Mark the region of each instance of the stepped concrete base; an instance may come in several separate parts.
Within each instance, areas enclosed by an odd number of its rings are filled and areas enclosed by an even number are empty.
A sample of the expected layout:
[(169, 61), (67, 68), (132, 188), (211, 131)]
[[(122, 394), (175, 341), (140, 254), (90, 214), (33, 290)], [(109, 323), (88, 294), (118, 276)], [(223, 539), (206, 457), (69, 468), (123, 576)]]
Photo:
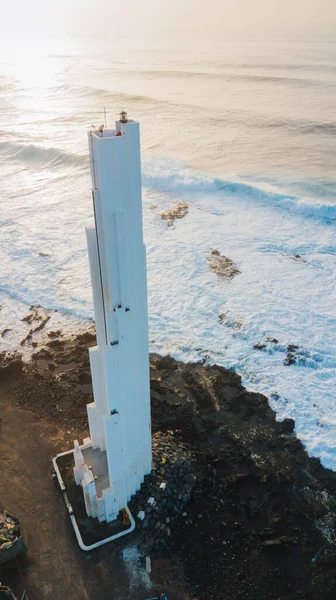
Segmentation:
[(61, 489), (80, 548), (85, 551), (89, 551), (109, 542), (131, 533), (135, 528), (135, 522), (127, 506), (119, 513), (118, 518), (109, 523), (103, 522), (99, 522), (97, 518), (88, 517), (86, 511), (82, 487), (76, 484), (73, 473), (74, 461), (74, 451), (70, 450), (54, 457), (52, 461), (57, 479)]

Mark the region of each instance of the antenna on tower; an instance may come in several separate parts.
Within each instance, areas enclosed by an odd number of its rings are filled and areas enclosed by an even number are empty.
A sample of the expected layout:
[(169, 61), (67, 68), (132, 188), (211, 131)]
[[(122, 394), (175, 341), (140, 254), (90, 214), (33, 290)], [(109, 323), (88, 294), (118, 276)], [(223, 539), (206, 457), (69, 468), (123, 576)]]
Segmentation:
[(107, 119), (106, 112), (106, 108), (104, 105), (104, 117), (105, 129), (107, 129)]

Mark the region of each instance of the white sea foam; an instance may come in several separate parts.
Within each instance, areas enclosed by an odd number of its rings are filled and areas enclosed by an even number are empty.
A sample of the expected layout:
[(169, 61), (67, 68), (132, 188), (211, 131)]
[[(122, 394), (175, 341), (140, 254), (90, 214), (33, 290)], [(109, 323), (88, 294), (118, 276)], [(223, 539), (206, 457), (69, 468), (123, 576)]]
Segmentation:
[(39, 169), (44, 166), (48, 166), (53, 168), (62, 167), (71, 164), (78, 166), (82, 164), (85, 168), (87, 165), (87, 157), (72, 153), (67, 153), (52, 147), (39, 146), (35, 144), (31, 144), (8, 141), (0, 142), (0, 156), (4, 157), (8, 160), (26, 164), (33, 168), (34, 166)]
[[(336, 388), (335, 230), (330, 219), (310, 218), (291, 209), (286, 200), (250, 186), (224, 183), (195, 173), (176, 162), (146, 158), (144, 165), (144, 227), (147, 246), (150, 335), (151, 350), (170, 354), (183, 361), (204, 359), (238, 370), (248, 388), (266, 393), (279, 418), (289, 416), (295, 419), (297, 432), (311, 453), (320, 457), (324, 465), (336, 469), (336, 423), (333, 417), (333, 392)], [(92, 220), (88, 172), (83, 182), (75, 179), (49, 182), (48, 195), (36, 180), (36, 190), (12, 203), (2, 223), (2, 270), (1, 277), (3, 328), (25, 313), (26, 305), (37, 304), (85, 318), (93, 316), (84, 231), (84, 226)], [(230, 281), (220, 280), (208, 267), (206, 255), (213, 248), (235, 261), (241, 273)], [(180, 199), (189, 205), (189, 214), (169, 228), (159, 214)], [(288, 344), (300, 346), (298, 364), (284, 366)], [(278, 344), (267, 342), (265, 350), (253, 349), (254, 344), (265, 341), (266, 336), (278, 339)], [(1, 342), (5, 348), (14, 343), (14, 334), (6, 334)]]
[[(295, 213), (327, 220), (336, 220), (336, 205), (322, 202), (315, 199), (295, 196), (288, 194), (282, 194), (271, 190), (271, 186), (267, 186), (254, 182), (250, 184), (238, 180), (234, 181), (228, 181), (217, 178), (206, 177), (192, 171), (186, 167), (182, 169), (180, 164), (163, 158), (161, 162), (157, 160), (155, 164), (149, 163), (144, 175), (144, 184), (150, 188), (160, 189), (180, 193), (196, 192), (201, 193), (212, 193), (221, 192), (223, 197), (235, 197), (237, 201), (248, 200), (274, 206)], [(222, 210), (219, 205), (218, 210)]]
[[(238, 370), (248, 387), (265, 393), (280, 417), (295, 417), (297, 431), (311, 453), (321, 457), (323, 464), (336, 469), (336, 424), (334, 416), (336, 314), (335, 240), (334, 112), (336, 81), (334, 76), (335, 46), (332, 42), (260, 41), (237, 44), (226, 41), (210, 48), (199, 38), (196, 45), (159, 45), (150, 48), (147, 37), (139, 41), (115, 34), (110, 39), (45, 39), (34, 50), (28, 43), (21, 58), (10, 46), (0, 53), (2, 114), (0, 152), (2, 175), (0, 206), (1, 263), (0, 274), (1, 329), (10, 328), (0, 339), (2, 349), (14, 348), (26, 334), (24, 317), (32, 303), (57, 311), (46, 326), (58, 328), (61, 311), (71, 316), (63, 317), (66, 332), (93, 316), (84, 227), (93, 221), (86, 132), (92, 123), (99, 127), (105, 105), (109, 125), (122, 107), (141, 123), (144, 195), (144, 224), (148, 262), (149, 314), (151, 349), (188, 361), (203, 358)], [(230, 281), (219, 280), (208, 268), (207, 254), (212, 247), (235, 261), (241, 273)], [(188, 215), (169, 228), (159, 214), (180, 199), (190, 206)], [(297, 365), (283, 365), (289, 343), (300, 346)], [(252, 348), (269, 336), (279, 343), (267, 342), (264, 351)], [(147, 152), (164, 154), (162, 159)], [(188, 168), (175, 157), (193, 166)]]

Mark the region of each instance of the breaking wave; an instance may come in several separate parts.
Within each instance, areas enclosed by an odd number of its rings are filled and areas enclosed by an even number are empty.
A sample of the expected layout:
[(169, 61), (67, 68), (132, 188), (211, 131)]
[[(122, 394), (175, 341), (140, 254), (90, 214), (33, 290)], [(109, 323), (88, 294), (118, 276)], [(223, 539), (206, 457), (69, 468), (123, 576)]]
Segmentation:
[[(249, 199), (309, 217), (314, 217), (332, 221), (336, 220), (336, 205), (321, 202), (309, 198), (264, 189), (254, 183), (246, 183), (239, 181), (231, 181), (218, 178), (207, 177), (185, 168), (180, 164), (170, 163), (169, 159), (158, 159), (152, 160), (144, 159), (143, 184), (148, 189), (158, 189), (168, 193), (188, 194), (192, 192), (196, 194), (220, 194), (224, 197), (233, 197), (237, 199)], [(3, 141), (0, 145), (0, 153), (6, 160), (19, 162), (30, 167), (63, 169), (68, 166), (80, 170), (89, 170), (88, 155), (65, 152), (53, 147), (45, 147), (34, 144), (23, 144), (19, 142)]]
[[(336, 124), (332, 121), (316, 121), (308, 119), (294, 119), (289, 117), (285, 119), (256, 114), (249, 111), (239, 110), (218, 114), (213, 118), (208, 116), (208, 108), (197, 107), (187, 101), (181, 102), (175, 102), (171, 100), (163, 100), (146, 95), (122, 93), (104, 89), (93, 88), (89, 86), (71, 85), (63, 85), (56, 89), (70, 95), (74, 94), (80, 97), (102, 100), (107, 103), (123, 105), (149, 106), (158, 107), (163, 105), (173, 107), (178, 110), (182, 110), (192, 106), (194, 112), (201, 120), (206, 112), (207, 125), (213, 125), (217, 130), (219, 122), (237, 126), (242, 125), (251, 129), (267, 129), (284, 131), (297, 135), (336, 136)], [(188, 71), (141, 71), (142, 74), (149, 76), (181, 77), (183, 79), (187, 77), (196, 77), (223, 78), (223, 75)], [(308, 83), (301, 79), (255, 75), (247, 75), (233, 74), (227, 76), (227, 79), (253, 79), (273, 83), (285, 82), (287, 79), (292, 83), (296, 81), (299, 86)], [(324, 85), (324, 82), (316, 81), (316, 85)], [(65, 120), (58, 116), (58, 121)], [(314, 82), (309, 81), (312, 85)]]
[(336, 132), (336, 124), (333, 122), (318, 122), (306, 120), (290, 120), (273, 119), (269, 121), (265, 120), (260, 120), (260, 123), (257, 123), (258, 127), (286, 130), (292, 133), (302, 135), (329, 135), (335, 136)]
[[(229, 82), (234, 81), (261, 84), (266, 84), (284, 86), (292, 86), (302, 88), (316, 87), (317, 88), (323, 88), (327, 87), (332, 89), (336, 87), (336, 81), (327, 78), (328, 73), (327, 69), (321, 71), (326, 73), (326, 78), (320, 79), (309, 77), (304, 77), (295, 75), (295, 68), (292, 76), (290, 73), (285, 75), (277, 74), (271, 74), (273, 69), (266, 66), (260, 67), (251, 66), (251, 68), (264, 68), (268, 73), (259, 73), (245, 72), (234, 72), (223, 70), (218, 70), (217, 66), (215, 71), (203, 70), (182, 70), (164, 69), (160, 70), (150, 69), (137, 70), (127, 69), (127, 75), (142, 76), (146, 78), (156, 78), (189, 80), (192, 78), (199, 80), (220, 80)], [(65, 91), (76, 91), (87, 95), (91, 95), (95, 92), (109, 94), (112, 92), (77, 86), (66, 86)], [(118, 94), (112, 93), (112, 98), (123, 96), (132, 99), (132, 95)], [(125, 74), (125, 68), (119, 71), (121, 77)], [(237, 69), (237, 65), (227, 65), (227, 67)], [(140, 96), (134, 96), (134, 98), (140, 98)]]
[(277, 70), (294, 71), (310, 71), (314, 72), (319, 71), (325, 71), (336, 72), (336, 68), (334, 64), (328, 63), (288, 63), (266, 62), (253, 62), (247, 63), (240, 63), (236, 62), (230, 63), (219, 63), (221, 64), (215, 63), (215, 66), (220, 66), (223, 68), (238, 68), (246, 70), (251, 69)]
[(56, 167), (54, 168), (63, 167), (68, 165), (82, 167), (87, 166), (88, 162), (87, 156), (73, 153), (69, 153), (50, 147), (44, 147), (33, 144), (23, 144), (9, 141), (0, 142), (0, 155), (5, 156), (7, 160), (18, 161), (29, 164), (29, 166), (34, 166), (39, 167), (43, 166)]
[(241, 199), (248, 199), (257, 201), (262, 203), (309, 217), (313, 217), (332, 221), (336, 220), (336, 205), (318, 202), (310, 199), (292, 195), (278, 193), (262, 189), (262, 188), (255, 185), (236, 181), (229, 181), (218, 178), (203, 177), (191, 171), (185, 170), (169, 172), (156, 172), (150, 165), (144, 168), (143, 181), (144, 186), (148, 188), (157, 189), (167, 192), (181, 193), (220, 194), (226, 197), (233, 197), (238, 200)]
[(54, 89), (59, 90), (67, 94), (75, 94), (80, 97), (95, 98), (101, 100), (102, 98), (106, 101), (116, 102), (122, 104), (130, 104), (143, 102), (157, 104), (161, 102), (152, 97), (144, 95), (132, 94), (117, 92), (111, 90), (89, 87), (91, 86), (71, 85), (64, 84)]
[(237, 80), (249, 82), (263, 83), (267, 83), (277, 85), (288, 85), (300, 87), (314, 86), (315, 87), (336, 87), (335, 82), (331, 82), (326, 80), (318, 80), (299, 77), (278, 76), (274, 75), (250, 74), (246, 73), (244, 74), (229, 74), (225, 76), (226, 79), (231, 80)]

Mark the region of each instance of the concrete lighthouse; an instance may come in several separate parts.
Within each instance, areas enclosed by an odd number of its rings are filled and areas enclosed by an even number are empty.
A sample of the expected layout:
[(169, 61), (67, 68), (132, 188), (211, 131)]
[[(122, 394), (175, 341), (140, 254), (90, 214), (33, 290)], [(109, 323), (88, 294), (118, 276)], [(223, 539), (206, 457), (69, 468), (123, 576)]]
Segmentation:
[(145, 475), (151, 471), (151, 440), (148, 329), (145, 246), (143, 240), (139, 123), (127, 120), (127, 115), (123, 112), (112, 130), (102, 128), (88, 132), (94, 213), (94, 224), (86, 229), (97, 339), (97, 346), (89, 350), (94, 402), (87, 406), (90, 435), (81, 446), (75, 441), (74, 456), (74, 475), (77, 484), (82, 486), (87, 514), (107, 522), (114, 520), (140, 487)]

